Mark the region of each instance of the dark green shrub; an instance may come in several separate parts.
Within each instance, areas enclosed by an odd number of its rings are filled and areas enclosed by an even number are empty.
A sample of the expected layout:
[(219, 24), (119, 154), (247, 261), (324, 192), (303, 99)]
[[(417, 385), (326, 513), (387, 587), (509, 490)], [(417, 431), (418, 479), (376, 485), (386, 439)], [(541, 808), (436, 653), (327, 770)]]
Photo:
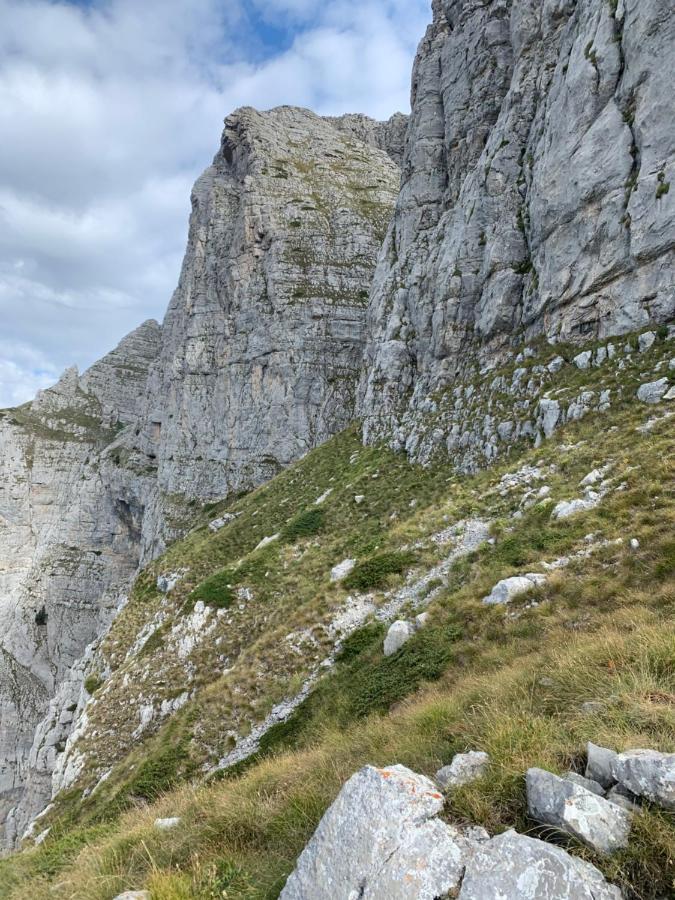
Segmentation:
[(288, 542), (313, 536), (322, 531), (325, 525), (325, 510), (320, 507), (316, 507), (305, 511), (299, 514), (287, 524), (282, 533), (282, 538)]
[(231, 569), (227, 568), (217, 572), (208, 578), (192, 591), (188, 600), (192, 607), (198, 600), (213, 608), (226, 609), (231, 606), (235, 598), (233, 587), (237, 577)]
[(339, 653), (336, 658), (337, 663), (347, 663), (352, 661), (368, 650), (380, 643), (384, 639), (385, 627), (383, 623), (377, 622), (373, 622), (359, 629), (346, 638)]
[(349, 590), (358, 590), (363, 591), (381, 586), (391, 574), (400, 574), (413, 564), (415, 560), (414, 554), (407, 552), (389, 552), (375, 556), (356, 565), (352, 571), (343, 581), (343, 585)]
[(447, 668), (452, 656), (452, 645), (458, 635), (454, 630), (426, 629), (417, 634), (397, 653), (390, 657), (381, 658), (377, 663), (355, 670), (349, 686), (349, 704), (353, 717), (358, 718), (374, 712), (385, 712), (394, 704), (414, 692), (422, 682), (437, 680)]
[(85, 689), (91, 696), (100, 688), (103, 683), (103, 681), (98, 674), (92, 674), (85, 679), (84, 684)]

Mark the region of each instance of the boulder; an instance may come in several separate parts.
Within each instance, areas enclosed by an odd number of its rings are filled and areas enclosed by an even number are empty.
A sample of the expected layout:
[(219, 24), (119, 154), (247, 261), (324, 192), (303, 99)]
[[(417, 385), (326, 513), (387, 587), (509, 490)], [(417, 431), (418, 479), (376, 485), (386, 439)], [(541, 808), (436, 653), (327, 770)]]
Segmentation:
[(528, 808), (530, 816), (537, 821), (557, 828), (576, 838), (599, 853), (610, 854), (626, 846), (630, 829), (630, 815), (624, 809), (612, 804), (583, 787), (541, 769), (533, 768), (528, 771), (526, 780)]
[(396, 620), (390, 627), (384, 641), (384, 654), (387, 658), (395, 653), (412, 637), (415, 632), (415, 627), (409, 622), (402, 620)]
[(536, 839), (508, 831), (476, 847), (468, 861), (459, 900), (560, 900), (621, 900), (621, 891), (606, 881), (598, 869), (555, 846)]
[(542, 574), (531, 573), (521, 576), (514, 576), (500, 581), (493, 587), (491, 592), (488, 596), (484, 597), (482, 602), (487, 605), (500, 605), (509, 603), (516, 597), (546, 582), (546, 576)]
[(675, 810), (675, 753), (667, 754), (652, 750), (638, 749), (619, 754), (612, 762), (611, 770), (615, 780), (633, 794), (647, 799), (667, 809)]
[(481, 777), (485, 772), (489, 764), (489, 755), (481, 751), (471, 751), (469, 752), (455, 755), (450, 765), (444, 766), (436, 774), (435, 779), (444, 790), (465, 785)]
[(583, 370), (590, 368), (592, 361), (592, 351), (584, 351), (576, 356), (573, 360), (576, 367)]
[(334, 900), (352, 898), (363, 900), (429, 900), (446, 895), (459, 887), (471, 845), (460, 833), (437, 818), (443, 807), (443, 797), (430, 780), (399, 765), (381, 769), (368, 765), (349, 779), (332, 805), (324, 815), (316, 831), (302, 853), (280, 896), (281, 900)]
[(642, 384), (637, 391), (637, 398), (642, 402), (650, 404), (655, 404), (660, 402), (664, 397), (668, 391), (669, 387), (669, 379), (664, 377), (656, 381)]
[(596, 745), (591, 742), (587, 742), (587, 763), (585, 773), (586, 778), (596, 781), (606, 789), (611, 787), (616, 783), (616, 779), (612, 773), (612, 765), (617, 756), (615, 752), (609, 749)]

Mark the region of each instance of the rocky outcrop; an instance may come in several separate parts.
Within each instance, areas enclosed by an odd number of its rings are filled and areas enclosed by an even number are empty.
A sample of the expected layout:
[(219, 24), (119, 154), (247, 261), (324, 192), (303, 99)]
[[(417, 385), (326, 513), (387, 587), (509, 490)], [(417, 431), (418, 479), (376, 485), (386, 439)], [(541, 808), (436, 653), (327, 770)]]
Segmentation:
[(330, 121), (302, 109), (282, 108), (264, 114), (246, 108), (227, 118), (220, 151), (194, 187), (188, 247), (179, 283), (162, 326), (147, 322), (83, 375), (69, 369), (57, 385), (19, 409), (0, 413), (0, 826), (8, 819), (7, 842), (13, 843), (51, 795), (53, 770), (56, 789), (78, 774), (61, 766), (69, 736), (86, 718), (86, 694), (81, 687), (98, 640), (117, 611), (137, 570), (183, 532), (201, 502), (255, 487), (348, 424), (354, 416), (355, 388), (363, 352), (368, 292), (378, 252), (392, 212), (401, 173), (390, 157), (400, 153), (405, 116), (381, 125), (363, 117)]
[(621, 890), (607, 883), (598, 869), (554, 846), (510, 831), (491, 839), (482, 829), (468, 828), (462, 833), (438, 819), (444, 800), (431, 781), (399, 765), (380, 769), (368, 766), (352, 776), (323, 817), (315, 833), (301, 855), (280, 896), (284, 900), (332, 900), (337, 897), (351, 897), (399, 900), (430, 900), (442, 896), (456, 896), (463, 900), (492, 900), (497, 896), (506, 900), (545, 897), (561, 900), (621, 900)]
[[(413, 77), (412, 106), (400, 196), (375, 277), (368, 317), (369, 340), (359, 402), (367, 441), (382, 438), (422, 459), (428, 451), (419, 439), (420, 423), (434, 401), (429, 396), (462, 380), (479, 387), (485, 370), (508, 358), (509, 346), (539, 337), (553, 342), (605, 337), (670, 319), (675, 309), (672, 267), (675, 242), (675, 196), (669, 188), (674, 172), (675, 131), (667, 111), (669, 92), (666, 74), (675, 43), (675, 19), (659, 0), (578, 0), (508, 0), (490, 4), (434, 0), (434, 20), (419, 48)], [(433, 432), (435, 446), (458, 454), (455, 436), (441, 424)]]

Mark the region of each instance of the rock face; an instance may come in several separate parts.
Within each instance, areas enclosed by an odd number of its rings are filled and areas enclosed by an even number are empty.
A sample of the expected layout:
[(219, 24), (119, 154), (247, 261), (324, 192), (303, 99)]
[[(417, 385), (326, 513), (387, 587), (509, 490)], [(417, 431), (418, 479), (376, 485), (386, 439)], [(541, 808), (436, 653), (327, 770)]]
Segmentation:
[[(675, 310), (672, 266), (675, 241), (675, 194), (665, 188), (674, 179), (675, 130), (666, 109), (669, 99), (668, 72), (675, 45), (675, 19), (660, 0), (627, 0), (614, 4), (599, 0), (510, 0), (489, 4), (434, 0), (434, 20), (420, 46), (413, 75), (412, 110), (404, 160), (401, 193), (376, 273), (368, 317), (368, 344), (360, 397), (366, 440), (382, 438), (422, 460), (434, 446), (457, 452), (450, 416), (430, 419), (435, 407), (429, 395), (507, 358), (509, 345), (540, 336), (555, 341), (601, 338), (669, 319)], [(555, 409), (546, 410), (547, 427)]]
[[(398, 168), (385, 153), (308, 111), (285, 107), (266, 113), (244, 108), (226, 119), (220, 152), (195, 185), (188, 245), (180, 281), (164, 321), (161, 351), (150, 376), (146, 430), (156, 442), (158, 497), (215, 498), (258, 485), (350, 423), (354, 415), (355, 387), (364, 347), (367, 299), (375, 261), (391, 215), (400, 177)], [(149, 518), (145, 538), (149, 545), (162, 531), (161, 501), (154, 517)]]
[[(80, 378), (75, 370), (68, 370), (55, 387), (40, 394), (33, 403), (0, 415), (0, 826), (21, 797), (25, 802), (24, 810), (11, 815), (7, 826), (10, 844), (51, 795), (51, 771), (75, 717), (83, 675), (80, 671), (73, 685), (70, 671), (92, 641), (102, 634), (122, 601), (122, 594), (140, 561), (141, 510), (136, 498), (149, 488), (150, 470), (121, 469), (114, 449), (118, 432), (139, 416), (148, 370), (158, 351), (160, 328), (150, 321), (124, 340), (118, 348)], [(61, 690), (64, 708), (48, 708), (49, 700)]]
[(139, 566), (153, 557), (184, 530), (197, 503), (256, 486), (348, 424), (354, 416), (355, 390), (364, 347), (367, 298), (376, 260), (392, 211), (401, 173), (391, 157), (401, 156), (405, 116), (380, 125), (362, 116), (327, 121), (304, 109), (282, 108), (264, 114), (246, 108), (227, 118), (220, 152), (194, 187), (188, 246), (179, 283), (162, 326), (146, 323), (82, 376), (69, 369), (57, 385), (23, 408), (0, 413), (0, 830), (7, 819), (6, 844), (14, 844), (33, 815), (78, 772), (60, 765), (69, 734), (85, 711), (81, 687), (88, 668), (77, 660), (106, 630)]

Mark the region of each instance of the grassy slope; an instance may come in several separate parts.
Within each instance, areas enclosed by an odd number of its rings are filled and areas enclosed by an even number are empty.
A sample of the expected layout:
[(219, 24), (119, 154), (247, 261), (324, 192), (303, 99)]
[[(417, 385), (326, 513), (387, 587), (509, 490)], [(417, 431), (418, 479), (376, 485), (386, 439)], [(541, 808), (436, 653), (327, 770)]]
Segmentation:
[[(672, 418), (641, 434), (636, 427), (661, 410), (634, 403), (634, 388), (648, 360), (642, 356), (623, 373), (626, 400), (606, 414), (565, 428), (538, 450), (516, 449), (510, 459), (472, 478), (455, 478), (447, 467), (420, 471), (381, 449), (359, 449), (355, 431), (348, 431), (233, 507), (242, 515), (215, 537), (203, 525), (146, 574), (110, 637), (107, 653), (119, 673), (143, 673), (135, 660), (122, 662), (132, 637), (163, 603), (152, 589), (156, 573), (183, 566), (190, 569), (172, 601), (171, 616), (184, 615), (193, 588), (241, 560), (238, 579), (255, 594), (239, 619), (224, 630), (240, 643), (226, 652), (236, 662), (231, 673), (218, 676), (211, 639), (199, 652), (194, 700), (117, 765), (108, 781), (83, 805), (79, 791), (62, 800), (51, 820), (52, 832), (43, 846), (0, 863), (0, 897), (110, 899), (120, 889), (150, 887), (154, 899), (276, 896), (296, 857), (345, 779), (363, 764), (400, 762), (430, 775), (457, 750), (485, 749), (493, 761), (486, 778), (454, 795), (446, 807), (449, 820), (482, 824), (493, 832), (511, 826), (537, 834), (524, 809), (524, 771), (533, 764), (559, 771), (581, 766), (586, 739), (618, 748), (645, 746), (671, 751), (675, 738), (675, 563)], [(430, 605), (430, 624), (390, 660), (381, 656), (382, 627), (368, 625), (348, 640), (338, 665), (287, 723), (268, 736), (259, 759), (217, 783), (178, 783), (225, 749), (227, 728), (259, 720), (269, 706), (301, 681), (308, 659), (289, 653), (284, 636), (325, 619), (345, 600), (346, 588), (328, 584), (329, 567), (349, 555), (363, 558), (417, 544), (415, 568), (421, 573), (440, 557), (429, 535), (467, 515), (491, 518), (496, 541), (455, 566), (449, 584)], [(609, 861), (574, 846), (635, 898), (667, 897), (675, 879), (675, 827), (671, 816), (649, 808), (636, 817), (630, 848)], [(523, 465), (538, 463), (555, 500), (579, 496), (578, 482), (590, 469), (608, 462), (614, 489), (597, 509), (560, 523), (550, 519), (550, 504), (539, 503), (512, 519), (524, 489), (503, 493), (499, 479)], [(541, 562), (583, 549), (588, 532), (612, 543), (552, 574), (546, 586), (506, 608), (485, 608), (479, 601), (502, 576), (540, 569)], [(330, 486), (323, 521), (308, 524), (302, 513)], [(184, 824), (174, 832), (156, 833), (151, 825), (157, 815), (182, 815)], [(164, 628), (143, 665), (161, 661), (168, 631)], [(116, 728), (108, 703), (100, 703), (101, 731)], [(282, 531), (280, 543), (255, 552), (260, 537)], [(595, 371), (582, 376), (590, 387), (606, 376)], [(592, 713), (580, 708), (589, 699), (606, 704)], [(104, 756), (108, 744), (100, 737), (91, 748)], [(637, 553), (627, 546), (631, 536), (641, 541)], [(153, 806), (140, 802), (166, 790)], [(363, 505), (354, 505), (354, 494), (366, 495)], [(102, 691), (115, 687), (115, 673)], [(391, 587), (403, 576), (389, 575)]]

